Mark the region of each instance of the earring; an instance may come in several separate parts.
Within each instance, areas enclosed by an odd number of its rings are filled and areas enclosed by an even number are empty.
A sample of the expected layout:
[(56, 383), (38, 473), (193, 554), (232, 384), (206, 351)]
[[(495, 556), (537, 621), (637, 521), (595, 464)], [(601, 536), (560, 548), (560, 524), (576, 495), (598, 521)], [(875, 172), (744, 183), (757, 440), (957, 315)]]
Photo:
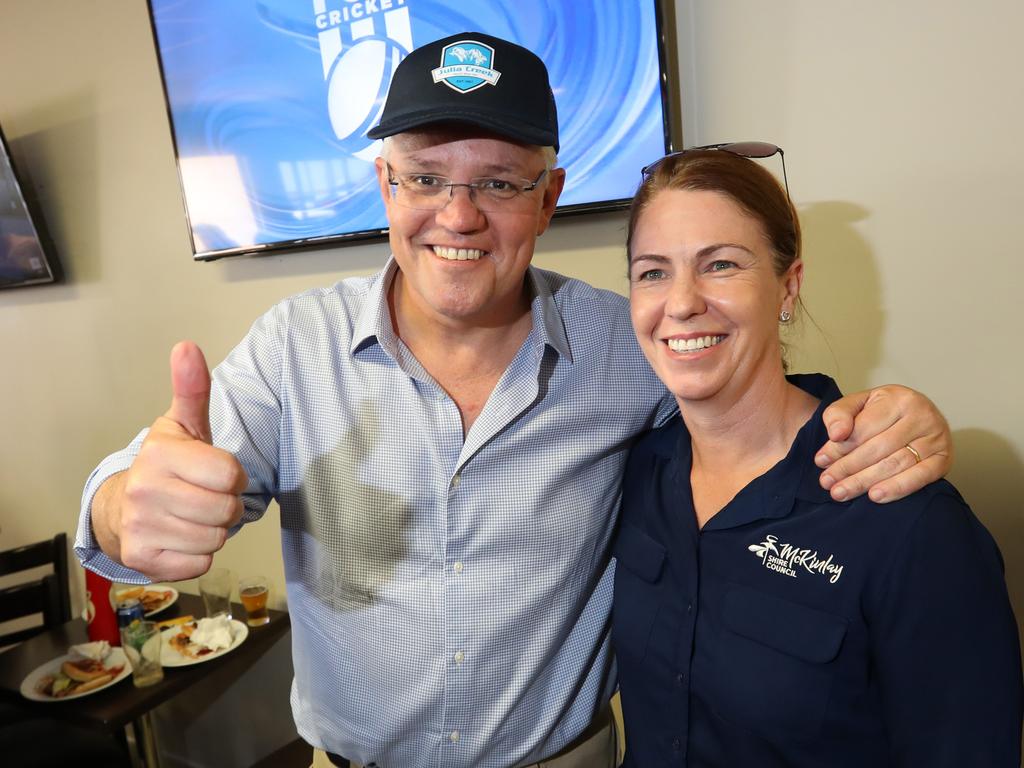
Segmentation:
[(793, 318), (790, 312), (786, 310), (780, 311), (779, 319), (779, 323), (786, 324)]

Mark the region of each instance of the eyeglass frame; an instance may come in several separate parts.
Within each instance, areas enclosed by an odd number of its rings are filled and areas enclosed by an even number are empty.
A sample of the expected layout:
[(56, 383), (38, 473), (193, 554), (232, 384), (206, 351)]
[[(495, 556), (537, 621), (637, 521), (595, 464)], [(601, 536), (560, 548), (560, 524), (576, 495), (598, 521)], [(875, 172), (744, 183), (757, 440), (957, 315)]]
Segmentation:
[[(392, 198), (399, 204), (414, 210), (437, 211), (442, 210), (454, 199), (454, 187), (466, 187), (471, 201), (480, 211), (495, 213), (504, 209), (488, 209), (480, 208), (474, 193), (483, 191), (481, 186), (483, 182), (497, 180), (508, 182), (512, 185), (516, 193), (504, 200), (507, 202), (515, 200), (526, 193), (534, 191), (550, 169), (545, 167), (532, 182), (522, 177), (517, 178), (521, 185), (514, 184), (512, 180), (495, 176), (487, 177), (479, 177), (464, 183), (455, 182), (449, 177), (442, 175), (430, 173), (410, 173), (396, 174), (389, 162), (384, 162), (388, 174), (387, 181), (392, 190)], [(443, 204), (435, 208), (413, 208), (402, 203), (398, 193), (398, 188), (401, 183), (399, 176), (426, 176), (446, 182), (439, 185), (448, 189), (447, 199), (438, 194), (438, 198), (443, 200)], [(491, 196), (491, 200), (502, 200)]]
[[(787, 199), (791, 201), (785, 163), (785, 154), (782, 148), (769, 142), (749, 141), (741, 142), (726, 142), (693, 147), (670, 153), (655, 161), (645, 166), (641, 170), (642, 180), (646, 180), (651, 173), (662, 163), (672, 158), (703, 151), (723, 151), (749, 159), (766, 159), (778, 154), (781, 160), (784, 184)], [(741, 148), (757, 146), (763, 153), (759, 154), (754, 151), (744, 152)]]

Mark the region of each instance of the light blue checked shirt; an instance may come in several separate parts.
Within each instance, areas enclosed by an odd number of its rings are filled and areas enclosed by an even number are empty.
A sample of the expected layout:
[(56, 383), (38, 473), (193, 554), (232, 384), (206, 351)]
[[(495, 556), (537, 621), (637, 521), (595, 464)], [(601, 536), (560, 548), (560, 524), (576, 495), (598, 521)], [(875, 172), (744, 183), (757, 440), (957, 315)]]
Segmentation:
[[(505, 768), (534, 762), (556, 753), (585, 729), (614, 691), (614, 667), (609, 646), (613, 570), (608, 552), (626, 454), (634, 435), (668, 418), (675, 407), (637, 348), (625, 298), (550, 272), (531, 268), (533, 328), (464, 439), (459, 409), (393, 333), (386, 295), (396, 268), (393, 261), (373, 278), (350, 279), (285, 300), (262, 317), (213, 374), (211, 421), (215, 444), (235, 453), (249, 474), (245, 523), (261, 518), (271, 498), (279, 500), (295, 671), (291, 700), (297, 728), (306, 741), (359, 762), (393, 768)], [(108, 476), (129, 466), (144, 432), (127, 449), (104, 460), (86, 483), (76, 549), (84, 564), (116, 580), (140, 579), (101, 554), (90, 529), (89, 505), (97, 488)]]

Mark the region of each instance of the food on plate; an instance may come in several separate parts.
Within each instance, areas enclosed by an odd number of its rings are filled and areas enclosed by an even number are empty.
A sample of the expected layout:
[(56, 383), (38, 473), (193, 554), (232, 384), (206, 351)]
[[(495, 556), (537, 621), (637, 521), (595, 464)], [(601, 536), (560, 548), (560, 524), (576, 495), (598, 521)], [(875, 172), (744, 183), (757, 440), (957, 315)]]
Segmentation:
[(178, 625), (183, 625), (187, 623), (194, 623), (194, 616), (190, 614), (157, 622), (157, 625), (162, 629), (170, 628), (170, 627)]
[(142, 586), (121, 590), (116, 593), (116, 602), (120, 603), (129, 599), (137, 599), (142, 603), (143, 611), (147, 614), (151, 613), (163, 606), (166, 602), (172, 598), (174, 593), (170, 590), (148, 589)]
[(82, 659), (64, 661), (61, 666), (61, 672), (72, 680), (79, 682), (89, 682), (99, 677), (106, 675), (107, 671), (102, 662), (103, 661), (92, 659)]
[(169, 590), (145, 590), (139, 599), (142, 603), (144, 611), (148, 614), (160, 608), (173, 596), (173, 592)]
[(140, 599), (145, 591), (145, 587), (137, 587), (121, 590), (116, 593), (116, 601), (119, 603), (129, 599)]
[(124, 664), (107, 666), (101, 660), (85, 658), (64, 661), (57, 672), (41, 677), (36, 685), (35, 691), (41, 695), (57, 698), (63, 698), (68, 696), (82, 694), (106, 685), (116, 678), (124, 668)]
[(181, 630), (169, 639), (169, 643), (172, 648), (183, 656), (194, 659), (200, 658), (214, 652), (228, 649), (234, 641), (230, 619), (225, 616), (216, 616), (211, 618), (203, 618), (199, 620), (182, 624)]

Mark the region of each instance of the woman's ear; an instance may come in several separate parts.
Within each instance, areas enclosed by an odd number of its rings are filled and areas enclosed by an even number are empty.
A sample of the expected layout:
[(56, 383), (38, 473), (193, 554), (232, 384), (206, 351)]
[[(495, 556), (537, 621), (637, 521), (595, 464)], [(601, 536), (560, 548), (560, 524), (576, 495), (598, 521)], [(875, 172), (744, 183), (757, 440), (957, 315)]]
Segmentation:
[(803, 279), (803, 264), (801, 259), (796, 259), (781, 277), (780, 290), (780, 313), (786, 310), (792, 317), (799, 297)]

